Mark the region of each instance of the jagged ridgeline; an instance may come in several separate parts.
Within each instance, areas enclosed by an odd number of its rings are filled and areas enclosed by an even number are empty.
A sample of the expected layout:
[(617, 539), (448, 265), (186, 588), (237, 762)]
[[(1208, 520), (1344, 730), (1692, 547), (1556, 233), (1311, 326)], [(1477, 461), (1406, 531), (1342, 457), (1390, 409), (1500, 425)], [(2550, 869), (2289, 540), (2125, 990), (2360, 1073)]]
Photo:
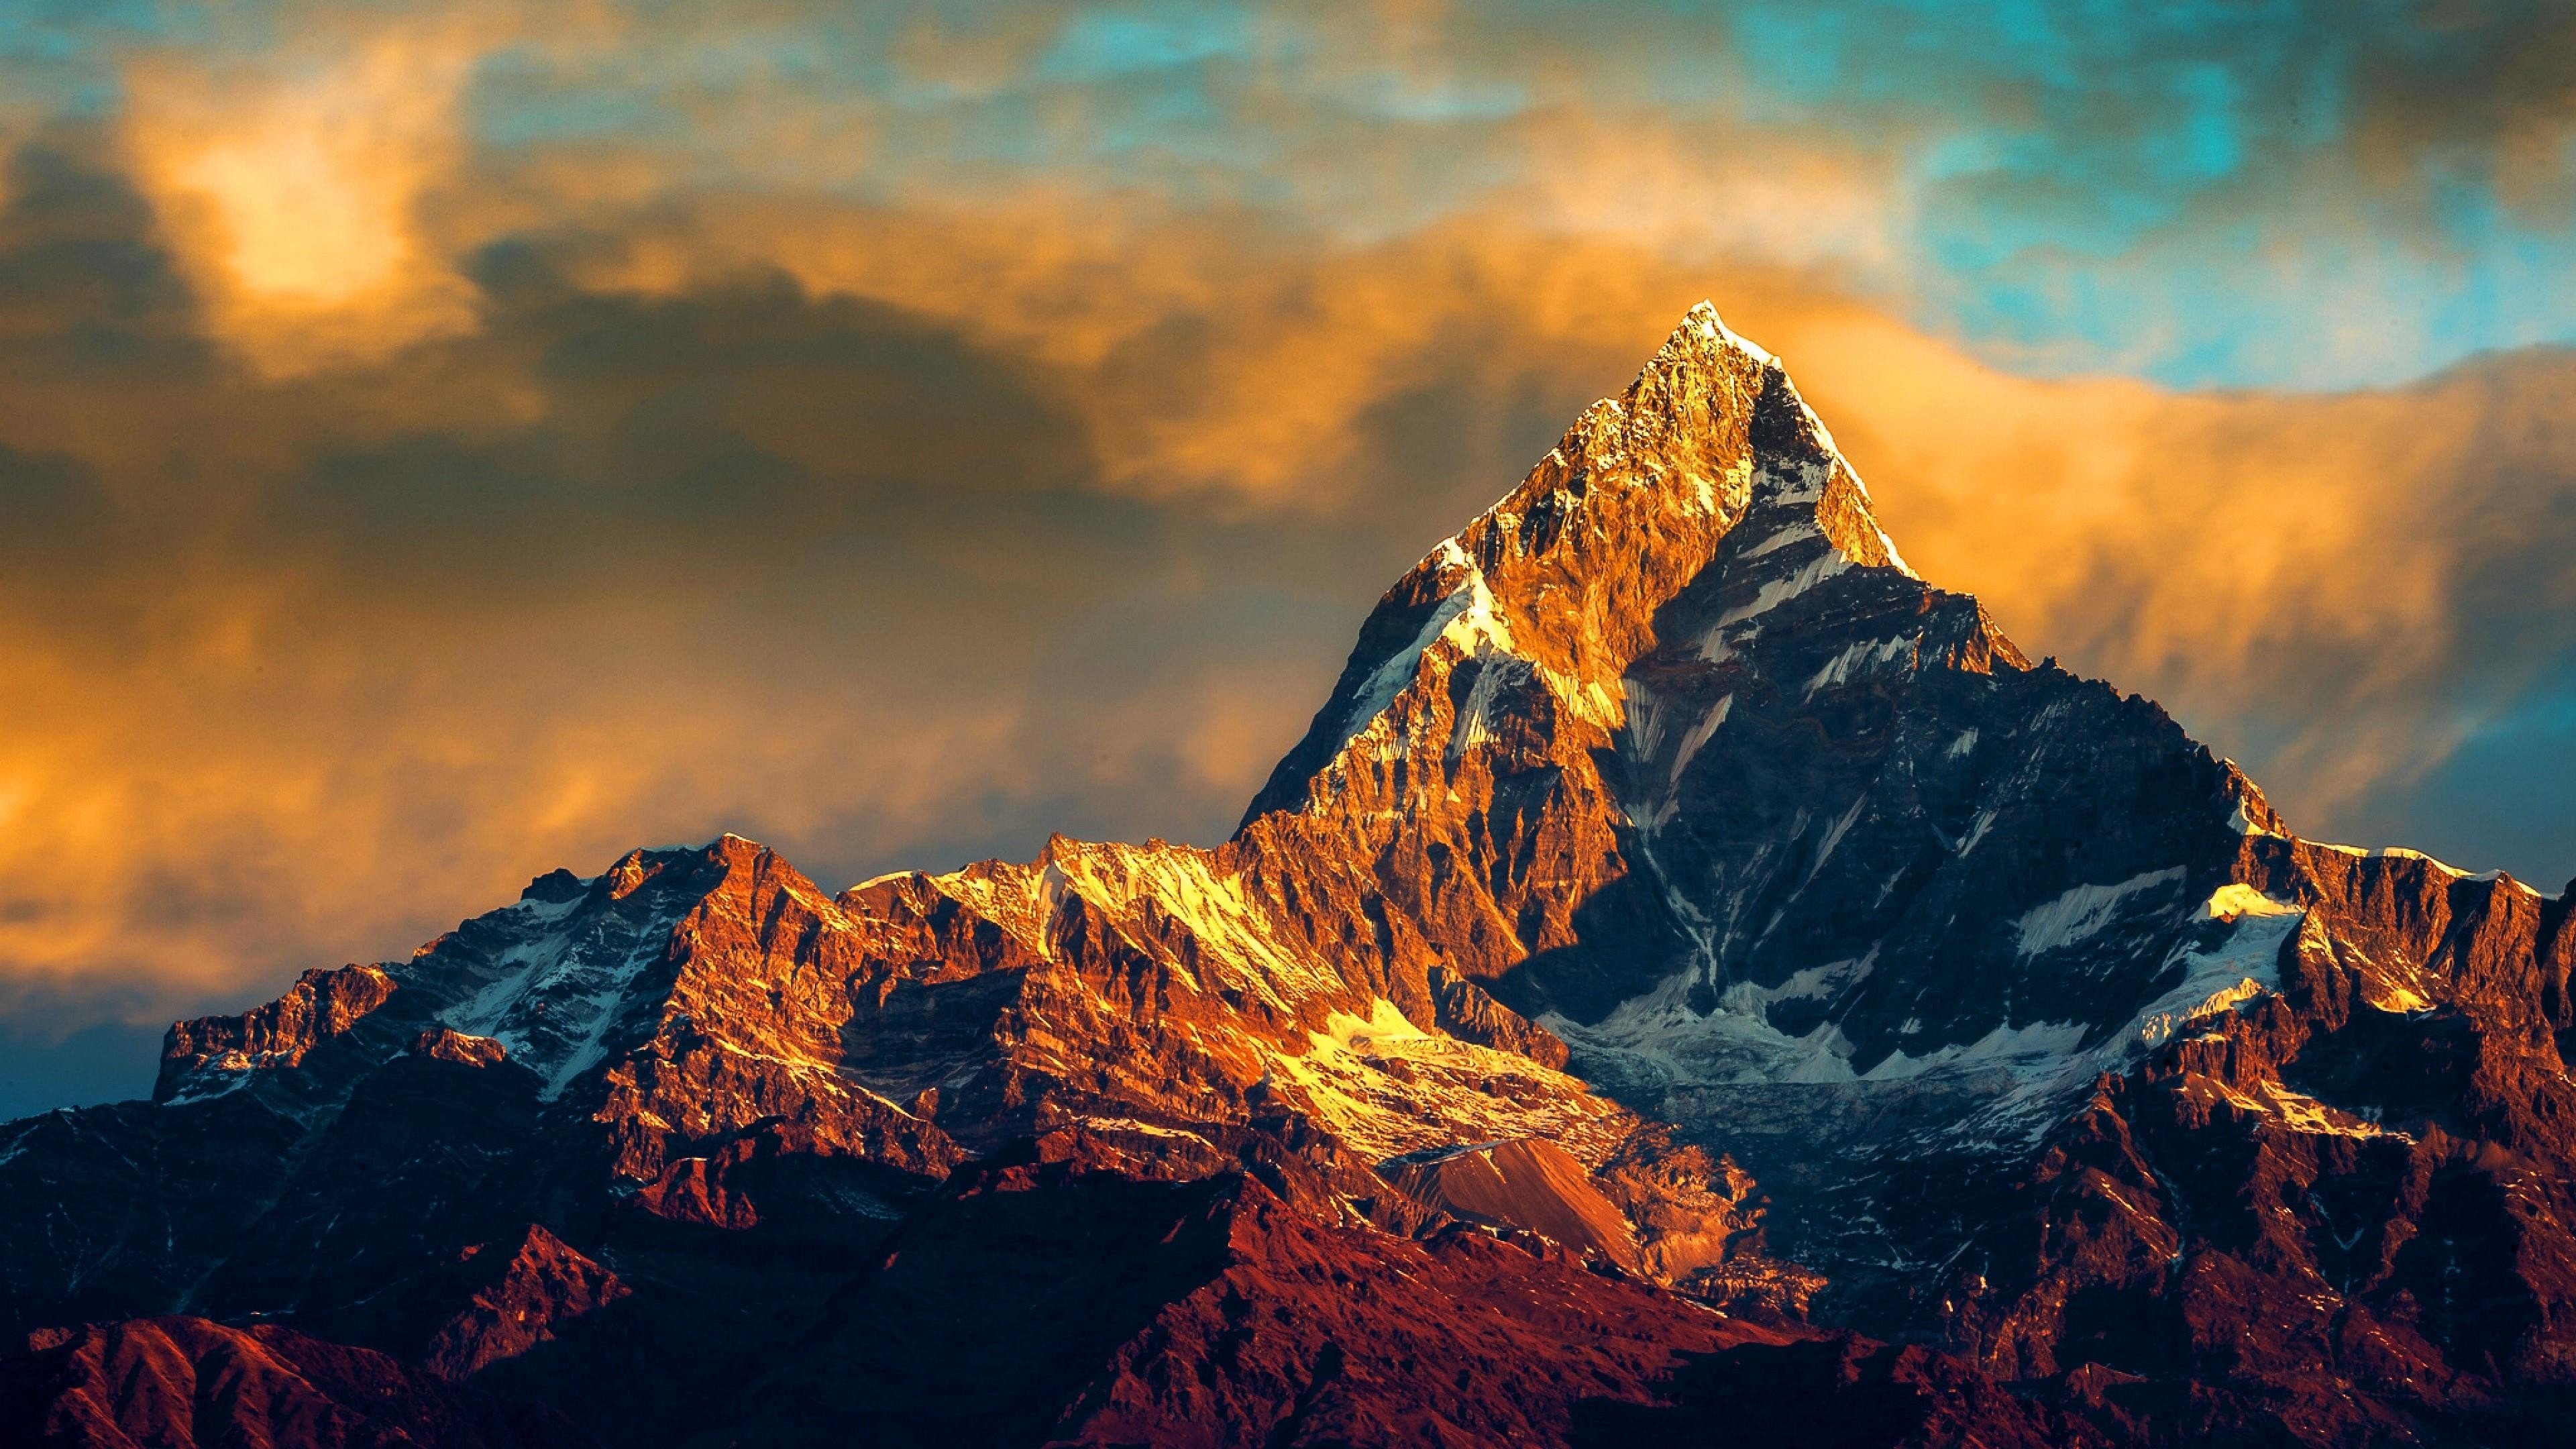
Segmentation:
[(1429, 553), (1380, 600), (1315, 721), (1215, 849), (1052, 840), (1035, 861), (887, 876), (832, 895), (750, 840), (632, 853), (595, 878), (558, 871), (400, 962), (310, 972), (268, 1006), (173, 1027), (152, 1102), (53, 1113), (0, 1128), (0, 1317), (23, 1346), (0, 1359), (0, 1434), (39, 1425), (65, 1443), (1207, 1443), (1620, 1443), (1763, 1431), (1857, 1443), (2386, 1443), (2542, 1436), (2576, 1369), (2568, 906), (2512, 879), (2296, 838), (2252, 784), (2149, 702), (2027, 659), (1975, 602), (1916, 577), (1784, 369), (1699, 306), (1620, 396), (1589, 408), (1515, 490)]

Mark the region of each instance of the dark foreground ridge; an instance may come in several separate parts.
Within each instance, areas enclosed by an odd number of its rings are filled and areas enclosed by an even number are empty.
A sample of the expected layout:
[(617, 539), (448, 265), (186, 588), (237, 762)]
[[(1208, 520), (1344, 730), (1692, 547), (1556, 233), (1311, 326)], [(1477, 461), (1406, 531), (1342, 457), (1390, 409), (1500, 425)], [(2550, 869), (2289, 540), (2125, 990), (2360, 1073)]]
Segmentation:
[(1976, 605), (1914, 576), (1779, 364), (1698, 307), (1622, 396), (1593, 406), (1512, 493), (1423, 558), (1372, 612), (1334, 692), (1220, 848), (1051, 841), (1037, 860), (885, 877), (830, 895), (750, 840), (632, 853), (593, 878), (558, 871), (400, 962), (311, 971), (270, 1005), (173, 1027), (152, 1101), (45, 1114), (0, 1129), (0, 1441), (77, 1445), (2020, 1445), (2554, 1444), (2576, 1418), (2576, 1095), (2566, 1071), (2576, 939), (2566, 899), (2413, 855), (2310, 843), (2152, 703), (2028, 660)]

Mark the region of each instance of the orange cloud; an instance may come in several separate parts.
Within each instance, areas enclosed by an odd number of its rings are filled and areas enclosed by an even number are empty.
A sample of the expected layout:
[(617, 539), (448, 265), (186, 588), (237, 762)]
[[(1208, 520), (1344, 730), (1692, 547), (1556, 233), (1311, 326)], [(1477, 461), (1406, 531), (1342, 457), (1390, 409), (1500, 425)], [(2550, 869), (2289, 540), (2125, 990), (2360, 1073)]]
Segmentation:
[(1853, 312), (1796, 334), (1794, 359), (1879, 489), (1889, 525), (1926, 575), (1981, 595), (2017, 634), (2126, 686), (2151, 692), (2186, 720), (2240, 735), (2217, 744), (2262, 748), (2264, 773), (2293, 809), (2322, 825), (2363, 792), (2412, 778), (2513, 698), (2554, 650), (2537, 648), (2519, 665), (2500, 660), (2484, 636), (2497, 624), (2477, 585), (2482, 574), (2523, 571), (2536, 610), (2576, 600), (2576, 570), (2499, 547), (2490, 521), (2516, 515), (2535, 528), (2576, 481), (2576, 441), (2536, 431), (2553, 405), (2538, 393), (2576, 378), (2569, 359), (2538, 353), (2504, 370), (2532, 391), (2500, 397), (2475, 371), (2393, 391), (2329, 395), (2178, 395), (2114, 379), (2040, 384), (1999, 375), (1885, 320)]
[(614, 38), (621, 24), (590, 0), (533, 10), (512, 0), (477, 0), (427, 17), (298, 3), (270, 20), (293, 38), (217, 52), (142, 50), (124, 66), (120, 132), (130, 172), (151, 202), (217, 337), (271, 377), (382, 357), (421, 341), (466, 332), (476, 324), (476, 289), (457, 271), (461, 257), (508, 219), (509, 209), (469, 185), (462, 99), (478, 62), (502, 48), (566, 59)]
[(271, 374), (306, 370), (332, 360), (373, 356), (474, 325), (474, 293), (432, 241), (419, 212), (427, 195), (451, 176), (461, 156), (456, 100), (479, 47), (469, 35), (433, 33), (369, 36), (353, 54), (311, 61), (283, 76), (247, 78), (149, 60), (133, 68), (126, 140), (136, 169), (205, 299), (215, 331)]

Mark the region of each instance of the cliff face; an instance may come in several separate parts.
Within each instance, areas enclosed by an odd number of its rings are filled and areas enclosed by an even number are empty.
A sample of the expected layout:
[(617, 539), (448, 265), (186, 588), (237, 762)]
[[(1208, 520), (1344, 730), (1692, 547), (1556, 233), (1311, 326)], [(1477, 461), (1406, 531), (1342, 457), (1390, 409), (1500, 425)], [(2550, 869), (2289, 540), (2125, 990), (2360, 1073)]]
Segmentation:
[[(26, 1411), (134, 1433), (168, 1396), (87, 1388), (136, 1353), (176, 1385), (275, 1322), (382, 1357), (381, 1393), (435, 1415), (539, 1399), (554, 1413), (507, 1430), (653, 1442), (1617, 1442), (1728, 1425), (1828, 1425), (1854, 1443), (2388, 1442), (2533, 1433), (2576, 1367), (2566, 1031), (2576, 935), (2564, 900), (2407, 854), (2312, 844), (2153, 704), (2027, 659), (1969, 599), (1915, 577), (1780, 364), (1695, 308), (1624, 395), (1589, 408), (1527, 479), (1388, 590), (1313, 724), (1216, 849), (1053, 840), (1036, 860), (885, 877), (830, 895), (753, 841), (631, 853), (594, 878), (559, 871), (401, 962), (309, 973), (272, 1005), (173, 1027), (153, 1100), (0, 1127), (0, 1306)], [(59, 1324), (195, 1314), (63, 1337)]]

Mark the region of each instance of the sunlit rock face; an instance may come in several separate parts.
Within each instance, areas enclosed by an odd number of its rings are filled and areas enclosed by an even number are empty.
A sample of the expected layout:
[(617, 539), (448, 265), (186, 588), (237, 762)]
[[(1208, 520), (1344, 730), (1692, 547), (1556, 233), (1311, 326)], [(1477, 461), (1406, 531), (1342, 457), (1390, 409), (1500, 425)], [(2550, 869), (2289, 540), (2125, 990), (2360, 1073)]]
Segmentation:
[[(1036, 860), (886, 876), (832, 895), (750, 840), (634, 852), (591, 878), (559, 870), (400, 962), (309, 972), (274, 1004), (173, 1027), (153, 1100), (0, 1127), (0, 1323), (23, 1335), (17, 1414), (146, 1354), (174, 1384), (226, 1354), (294, 1358), (337, 1340), (389, 1358), (360, 1379), (428, 1415), (542, 1401), (491, 1442), (540, 1442), (558, 1427), (634, 1442), (1622, 1442), (1725, 1424), (1807, 1424), (1886, 1443), (2366, 1442), (2518, 1435), (2576, 1370), (2576, 1241), (2569, 1238), (2568, 907), (2515, 881), (2297, 839), (2249, 782), (2150, 703), (2026, 658), (1971, 600), (1915, 577), (1781, 363), (1694, 308), (1625, 393), (1588, 409), (1519, 485), (1409, 570), (1372, 612), (1338, 684), (1228, 840), (1212, 848), (1052, 840)], [(57, 1324), (177, 1315), (119, 1338), (64, 1338)], [(94, 1416), (127, 1432), (159, 1411), (109, 1394)], [(314, 1338), (224, 1337), (254, 1321)], [(1918, 1345), (1827, 1338), (1823, 1324)]]

